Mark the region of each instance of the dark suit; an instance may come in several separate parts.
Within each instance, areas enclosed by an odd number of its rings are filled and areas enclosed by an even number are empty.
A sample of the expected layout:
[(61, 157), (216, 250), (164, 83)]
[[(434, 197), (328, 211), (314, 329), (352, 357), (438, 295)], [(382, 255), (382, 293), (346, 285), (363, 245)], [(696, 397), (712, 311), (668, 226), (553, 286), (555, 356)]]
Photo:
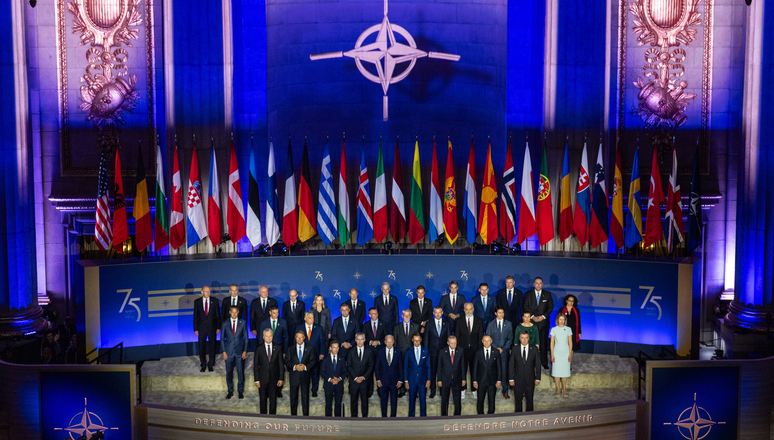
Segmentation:
[(465, 378), (467, 373), (464, 358), (464, 350), (458, 348), (454, 350), (454, 360), (452, 363), (451, 350), (448, 346), (441, 350), (438, 357), (438, 379), (442, 384), (440, 391), (441, 395), (441, 415), (444, 416), (448, 415), (449, 395), (451, 392), (455, 407), (454, 415), (461, 415), (461, 398), (462, 382)]
[(423, 323), (433, 318), (433, 304), (431, 299), (425, 297), (423, 300), (423, 304), (421, 310), (419, 306), (419, 298), (415, 298), (410, 301), (410, 309), (412, 314), (411, 321), (418, 324), (421, 329), (422, 323)]
[(443, 295), (440, 300), (440, 304), (443, 310), (443, 316), (447, 319), (451, 319), (448, 314), (464, 315), (464, 305), (466, 301), (465, 296), (457, 292), (456, 298), (453, 305), (451, 299), (450, 294)]
[[(369, 319), (362, 326), (361, 331), (365, 334), (366, 340), (365, 344), (373, 353), (375, 359), (377, 354), (384, 346), (384, 339), (386, 334), (386, 330), (383, 322), (381, 319), (377, 319), (376, 330), (374, 333), (373, 322)], [(373, 378), (375, 374), (375, 367), (374, 370), (368, 378), (368, 383), (369, 397), (373, 394), (374, 384)], [(370, 345), (372, 341), (378, 341), (380, 345), (374, 346)]]
[[(284, 352), (294, 338), (290, 337), (287, 324), (284, 319), (278, 318), (276, 323), (276, 327), (273, 331), (274, 336), (273, 339), (273, 343), (281, 345)], [(271, 319), (266, 319), (261, 324), (257, 337), (256, 344), (259, 345), (263, 343), (263, 331), (266, 329), (272, 329)]]
[[(298, 345), (294, 343), (289, 346), (286, 355), (285, 365), (289, 372), (290, 390), (291, 415), (297, 415), (298, 397), (300, 388), (302, 411), (304, 416), (309, 416), (309, 390), (311, 370), (317, 363), (318, 357), (313, 347), (305, 343), (303, 347), (303, 352), (300, 360), (298, 356)], [(293, 368), (300, 363), (306, 366), (306, 369), (302, 371), (297, 371)]]
[[(211, 296), (209, 302), (207, 313), (205, 314), (203, 297), (197, 298), (194, 302), (194, 310), (193, 323), (194, 331), (198, 333), (198, 344), (200, 360), (200, 367), (205, 369), (205, 364), (211, 368), (215, 365), (215, 344), (217, 331), (220, 327), (220, 318), (218, 314), (218, 299)], [(209, 362), (207, 362), (207, 355), (209, 355)]]
[[(288, 329), (292, 331), (296, 329), (298, 325), (304, 323), (304, 316), (306, 312), (304, 301), (296, 300), (295, 310), (291, 312), (291, 301), (287, 301), (283, 303), (281, 313), (282, 311), (282, 317), (286, 322), (288, 326)], [(294, 339), (294, 335), (289, 335), (293, 341)]]
[(276, 344), (272, 344), (271, 358), (268, 357), (266, 346), (264, 343), (256, 344), (254, 355), (254, 379), (256, 383), (260, 383), (259, 393), (260, 409), (260, 414), (267, 414), (267, 400), (269, 404), (269, 409), (268, 414), (276, 414), (277, 393), (278, 389), (277, 384), (278, 380), (284, 380), (285, 367), (283, 361), (283, 349), (281, 345)]
[(487, 329), (487, 333), (492, 339), (492, 347), (502, 349), (502, 353), (500, 353), (501, 367), (501, 373), (502, 391), (504, 395), (508, 392), (507, 369), (507, 364), (509, 359), (511, 347), (513, 343), (514, 331), (512, 324), (504, 318), (501, 324), (502, 328), (501, 331), (496, 318), (489, 325)]
[(482, 319), (483, 323), (483, 329), (486, 330), (489, 323), (490, 322), (495, 319), (496, 297), (489, 295), (486, 296), (486, 308), (484, 308), (482, 297), (481, 295), (476, 295), (471, 302), (474, 307), (474, 315)]
[[(344, 380), (347, 376), (347, 367), (345, 358), (339, 353), (336, 355), (336, 361), (335, 366), (332, 359), (332, 354), (328, 353), (321, 362), (321, 373), (324, 383), (323, 387), (325, 392), (325, 416), (330, 417), (335, 413), (335, 417), (341, 417), (341, 408), (344, 385)], [(340, 379), (341, 381), (335, 385), (329, 380), (335, 377)], [(332, 411), (334, 405), (336, 411)]]
[(420, 417), (426, 417), (426, 385), (431, 376), (431, 368), (428, 350), (424, 347), (420, 346), (420, 358), (418, 363), (415, 354), (414, 346), (405, 351), (404, 362), (404, 376), (405, 380), (409, 385), (408, 393), (410, 398), (408, 416), (415, 417), (415, 406), (417, 397), (419, 397), (420, 403)]
[(350, 317), (354, 319), (361, 326), (367, 318), (367, 307), (364, 301), (357, 299), (357, 308), (353, 307), (352, 300), (350, 299), (342, 303), (349, 306), (350, 310)]
[(247, 350), (248, 338), (247, 321), (237, 319), (236, 326), (236, 331), (234, 331), (230, 317), (221, 325), (221, 339), (220, 344), (221, 348), (221, 352), (227, 354), (226, 364), (227, 382), (228, 393), (233, 393), (233, 371), (236, 367), (238, 380), (238, 393), (244, 393), (244, 364), (241, 355)]
[(511, 302), (509, 305), (507, 290), (506, 288), (500, 289), (497, 294), (497, 305), (503, 307), (505, 313), (504, 318), (513, 324), (516, 325), (522, 321), (520, 312), (523, 300), (523, 295), (522, 291), (518, 289), (514, 285)]
[(395, 347), (401, 350), (404, 357), (407, 349), (413, 346), (412, 337), (413, 333), (419, 333), (419, 324), (412, 322), (408, 323), (409, 330), (407, 334), (405, 331), (405, 322), (400, 322), (393, 327), (393, 334), (395, 341)]
[[(466, 371), (472, 372), (473, 363), (475, 354), (482, 346), (483, 330), (483, 326), (481, 318), (474, 316), (472, 318), (471, 330), (468, 329), (466, 316), (463, 314), (457, 319), (455, 329), (455, 335), (458, 341), (458, 347), (464, 350), (465, 357)], [(461, 389), (466, 390), (467, 386)]]
[[(327, 353), (327, 334), (324, 333), (324, 329), (319, 324), (312, 324), (311, 339), (309, 337), (306, 323), (301, 323), (296, 328), (296, 332), (301, 331), (305, 334), (305, 343), (310, 344), (318, 355), (319, 360), (319, 353)], [(319, 381), (320, 365), (318, 361), (311, 370), (311, 389), (313, 394), (316, 394), (319, 388)], [(296, 337), (293, 335), (289, 346), (295, 345), (294, 338)]]
[(440, 335), (437, 329), (436, 322), (434, 317), (427, 322), (423, 344), (428, 350), (431, 361), (431, 394), (435, 394), (438, 368), (438, 356), (442, 349), (448, 345), (448, 338), (452, 331), (450, 327), (448, 319), (441, 318), (441, 328)]
[[(350, 404), (352, 417), (358, 417), (358, 398), (362, 409), (362, 417), (368, 417), (368, 395), (371, 388), (369, 380), (374, 370), (374, 366), (375, 352), (364, 346), (362, 350), (362, 361), (358, 353), (358, 346), (353, 346), (348, 355), (346, 360), (349, 382)], [(360, 377), (364, 377), (363, 382), (358, 383), (354, 380)]]
[[(237, 296), (237, 306), (239, 311), (238, 318), (245, 320), (248, 318), (248, 307), (246, 298), (241, 296)], [(232, 304), (232, 297), (229, 295), (223, 299), (221, 303), (222, 310), (221, 313), (221, 322), (226, 320), (226, 319), (230, 318), (230, 313), (229, 311)]]
[(548, 362), (548, 347), (548, 336), (551, 325), (551, 313), (553, 310), (553, 298), (551, 293), (544, 289), (541, 291), (540, 300), (538, 301), (534, 289), (524, 293), (523, 310), (529, 312), (534, 316), (543, 316), (546, 318), (539, 322), (535, 322), (539, 333), (540, 345), (545, 350), (540, 350), (541, 363), (544, 368), (547, 368)]
[(381, 405), (382, 417), (387, 417), (387, 412), (388, 396), (391, 409), (390, 417), (396, 417), (397, 397), (398, 384), (403, 382), (403, 371), (402, 354), (397, 348), (393, 347), (392, 351), (393, 355), (390, 363), (388, 363), (387, 356), (387, 348), (385, 347), (378, 352), (376, 358), (375, 371), (375, 375), (377, 382), (381, 382), (381, 386), (379, 390)]
[(514, 381), (513, 390), (514, 388), (515, 412), (522, 412), (522, 396), (526, 397), (526, 411), (534, 411), (533, 403), (535, 387), (535, 381), (541, 380), (541, 367), (539, 357), (539, 349), (534, 345), (528, 345), (528, 350), (526, 362), (523, 358), (522, 351), (522, 345), (518, 344), (512, 348), (509, 366), (508, 379)]
[(344, 329), (344, 317), (337, 317), (333, 322), (331, 333), (331, 340), (337, 340), (340, 344), (339, 352), (345, 360), (349, 350), (340, 345), (345, 342), (347, 342), (354, 346), (355, 344), (355, 334), (360, 331), (360, 326), (350, 315), (348, 318), (348, 325)]
[(269, 312), (272, 306), (277, 306), (277, 302), (275, 298), (268, 297), (266, 301), (266, 306), (262, 308), (262, 299), (259, 295), (259, 297), (251, 301), (249, 313), (250, 317), (250, 331), (259, 331), (260, 326), (263, 321), (270, 318)]
[(495, 414), (496, 383), (501, 381), (502, 375), (501, 353), (492, 345), (488, 361), (485, 355), (485, 348), (480, 349), (476, 354), (473, 365), (472, 380), (477, 383), (478, 390), (477, 397), (477, 414), (484, 414), (484, 399), (488, 396), (488, 414)]
[(399, 321), (399, 309), (398, 298), (394, 295), (390, 294), (389, 299), (389, 304), (385, 307), (384, 300), (384, 294), (379, 294), (374, 301), (374, 306), (377, 310), (379, 319), (384, 322), (387, 334), (392, 334), (394, 326)]

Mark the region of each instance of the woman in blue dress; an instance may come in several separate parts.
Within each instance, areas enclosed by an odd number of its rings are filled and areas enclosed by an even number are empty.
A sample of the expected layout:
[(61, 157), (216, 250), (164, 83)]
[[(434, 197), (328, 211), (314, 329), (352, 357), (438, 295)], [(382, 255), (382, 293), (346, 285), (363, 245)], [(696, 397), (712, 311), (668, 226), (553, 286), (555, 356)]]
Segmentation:
[(572, 346), (572, 330), (566, 326), (566, 315), (559, 313), (556, 319), (557, 326), (550, 329), (550, 349), (552, 365), (552, 375), (554, 378), (556, 389), (555, 395), (560, 396), (560, 390), (563, 397), (567, 397), (567, 379), (571, 376)]

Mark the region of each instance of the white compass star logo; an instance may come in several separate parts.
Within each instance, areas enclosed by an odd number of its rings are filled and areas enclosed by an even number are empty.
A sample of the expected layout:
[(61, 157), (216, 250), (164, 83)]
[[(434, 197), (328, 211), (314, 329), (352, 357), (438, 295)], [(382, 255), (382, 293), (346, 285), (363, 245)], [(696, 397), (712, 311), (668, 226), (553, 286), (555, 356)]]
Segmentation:
[[(383, 100), (383, 119), (388, 121), (388, 102), (387, 93), (390, 84), (394, 84), (406, 78), (414, 67), (418, 58), (426, 57), (454, 61), (458, 61), (461, 56), (437, 52), (426, 52), (418, 49), (415, 41), (409, 32), (402, 27), (391, 23), (388, 18), (388, 0), (384, 0), (384, 15), (382, 23), (370, 27), (363, 32), (356, 41), (354, 49), (346, 52), (334, 52), (310, 55), (311, 60), (338, 58), (345, 56), (355, 59), (356, 65), (361, 74), (371, 81), (380, 84), (384, 93)], [(363, 66), (362, 61), (373, 64), (376, 69), (377, 75), (373, 74)], [(401, 73), (396, 74), (396, 65), (407, 62), (411, 63)], [(366, 39), (374, 33), (378, 33), (375, 42), (363, 45)], [(405, 38), (407, 45), (396, 41), (396, 33)]]
[(705, 409), (697, 405), (696, 400), (696, 393), (694, 393), (694, 401), (693, 406), (685, 409), (678, 417), (678, 421), (673, 423), (665, 423), (663, 424), (677, 426), (680, 433), (683, 437), (689, 440), (701, 440), (707, 436), (714, 425), (721, 425), (726, 423), (712, 421), (711, 417)]
[(53, 428), (56, 430), (60, 430), (69, 431), (71, 439), (75, 439), (83, 437), (90, 439), (97, 432), (103, 432), (110, 429), (115, 430), (119, 428), (110, 428), (103, 426), (103, 422), (97, 414), (88, 411), (86, 398), (84, 398), (84, 410), (76, 415), (72, 418), (68, 427), (64, 428)]

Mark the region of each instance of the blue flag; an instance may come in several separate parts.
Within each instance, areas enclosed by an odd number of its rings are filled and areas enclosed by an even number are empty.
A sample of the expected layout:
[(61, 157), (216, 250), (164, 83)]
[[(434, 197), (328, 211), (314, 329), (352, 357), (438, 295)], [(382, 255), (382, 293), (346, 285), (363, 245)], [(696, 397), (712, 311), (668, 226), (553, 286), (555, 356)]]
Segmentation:
[(326, 142), (321, 169), (321, 179), (318, 197), (318, 210), (317, 215), (318, 233), (326, 246), (329, 246), (334, 239), (338, 236), (336, 212), (336, 208), (332, 183), (332, 175), (331, 158), (327, 144)]
[(626, 248), (630, 248), (642, 241), (642, 215), (640, 205), (640, 179), (638, 165), (639, 148), (637, 148), (634, 154), (632, 168), (632, 173), (628, 199), (628, 210), (626, 214), (625, 227), (624, 235)]
[(366, 164), (365, 159), (365, 150), (363, 150), (361, 157), (361, 162), (359, 180), (359, 186), (357, 198), (358, 209), (357, 226), (357, 244), (361, 247), (369, 241), (374, 238), (373, 228), (372, 209), (370, 195), (370, 190)]

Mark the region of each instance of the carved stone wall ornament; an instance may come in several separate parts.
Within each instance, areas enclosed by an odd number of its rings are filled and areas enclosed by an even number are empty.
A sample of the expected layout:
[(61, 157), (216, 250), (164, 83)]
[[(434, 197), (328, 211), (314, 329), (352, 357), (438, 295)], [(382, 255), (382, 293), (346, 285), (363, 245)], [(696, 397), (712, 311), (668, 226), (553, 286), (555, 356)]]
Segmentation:
[(685, 108), (697, 95), (684, 92), (688, 85), (687, 81), (679, 79), (684, 75), (686, 54), (685, 49), (677, 48), (670, 51), (670, 47), (687, 46), (697, 38), (697, 30), (691, 27), (700, 25), (701, 21), (697, 6), (701, 0), (637, 0), (628, 6), (634, 18), (633, 33), (637, 35), (638, 46), (651, 45), (644, 53), (645, 63), (642, 69), (642, 77), (638, 77), (634, 84), (640, 91), (638, 96), (639, 106), (632, 109), (632, 114), (640, 116), (648, 128), (669, 128), (681, 126), (686, 122)]
[(80, 45), (92, 45), (85, 53), (88, 63), (85, 74), (79, 79), (84, 84), (80, 87), (81, 109), (88, 113), (86, 120), (94, 121), (95, 126), (114, 125), (118, 122), (125, 123), (122, 117), (122, 112), (133, 110), (140, 95), (135, 87), (137, 77), (129, 73), (127, 65), (129, 54), (121, 45), (132, 47), (131, 40), (138, 40), (138, 29), (133, 27), (142, 25), (142, 16), (136, 7), (141, 0), (75, 0), (67, 4), (68, 9), (73, 15), (73, 33), (80, 34)]

